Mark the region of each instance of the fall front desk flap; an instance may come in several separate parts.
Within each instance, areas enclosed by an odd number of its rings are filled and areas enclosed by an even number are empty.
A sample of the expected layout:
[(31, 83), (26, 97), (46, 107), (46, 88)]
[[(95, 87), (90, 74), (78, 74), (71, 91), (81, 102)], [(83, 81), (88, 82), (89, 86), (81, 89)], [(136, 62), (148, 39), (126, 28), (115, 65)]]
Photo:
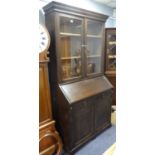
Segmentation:
[(94, 79), (89, 79), (78, 82), (67, 84), (63, 84), (59, 85), (60, 88), (62, 92), (67, 99), (70, 104), (84, 99), (98, 94), (113, 88), (113, 87), (110, 82), (109, 82), (105, 76), (100, 76), (102, 77), (92, 78)]

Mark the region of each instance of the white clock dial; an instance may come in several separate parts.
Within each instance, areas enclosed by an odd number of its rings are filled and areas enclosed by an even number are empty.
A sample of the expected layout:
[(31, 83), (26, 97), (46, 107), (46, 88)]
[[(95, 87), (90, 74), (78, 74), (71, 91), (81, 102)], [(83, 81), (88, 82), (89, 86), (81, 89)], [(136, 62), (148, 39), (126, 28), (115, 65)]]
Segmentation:
[(47, 30), (44, 26), (40, 25), (39, 26), (39, 31), (40, 35), (39, 33), (40, 38), (39, 43), (39, 52), (43, 52), (47, 50), (48, 50), (50, 42), (50, 38), (49, 34)]

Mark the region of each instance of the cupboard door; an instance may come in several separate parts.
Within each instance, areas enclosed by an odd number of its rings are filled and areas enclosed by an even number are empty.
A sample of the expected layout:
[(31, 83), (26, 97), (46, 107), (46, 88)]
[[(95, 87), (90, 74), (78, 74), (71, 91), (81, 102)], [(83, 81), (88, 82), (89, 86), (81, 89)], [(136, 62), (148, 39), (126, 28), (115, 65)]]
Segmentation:
[(97, 74), (99, 74), (103, 72), (102, 69), (102, 56), (103, 46), (102, 48), (103, 42), (103, 26), (104, 26), (102, 22), (95, 21), (89, 20), (87, 20), (86, 25), (86, 46), (85, 50), (86, 56), (86, 68), (87, 76), (91, 76)]
[(72, 137), (74, 146), (75, 145), (77, 145), (81, 143), (91, 136), (91, 135), (93, 132), (93, 105), (91, 101), (92, 100), (85, 100), (87, 101), (78, 102), (80, 103), (75, 103), (74, 107), (73, 105), (72, 114), (73, 116), (72, 121), (73, 133)]
[(82, 44), (83, 26), (83, 20), (79, 18), (77, 18), (73, 16), (59, 16), (59, 22), (60, 28), (59, 26), (60, 46), (59, 48), (60, 64), (61, 77), (62, 81), (63, 81), (81, 78), (82, 76), (82, 50), (81, 46)]
[(95, 97), (96, 102), (95, 103), (95, 130), (101, 130), (105, 128), (107, 123), (108, 126), (110, 124), (111, 112), (111, 104), (108, 103), (111, 103), (111, 96), (112, 95), (108, 94), (108, 92), (106, 92), (100, 95)]

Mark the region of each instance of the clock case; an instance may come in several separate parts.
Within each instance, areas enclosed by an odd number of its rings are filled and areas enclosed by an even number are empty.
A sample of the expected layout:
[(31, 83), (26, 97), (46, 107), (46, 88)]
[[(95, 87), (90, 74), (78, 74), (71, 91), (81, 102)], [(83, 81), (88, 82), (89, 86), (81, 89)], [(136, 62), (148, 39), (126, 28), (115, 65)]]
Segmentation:
[(62, 153), (62, 142), (58, 133), (55, 127), (55, 120), (53, 119), (52, 112), (52, 105), (50, 91), (49, 87), (48, 68), (49, 59), (47, 55), (48, 52), (47, 51), (49, 46), (50, 40), (48, 33), (48, 32), (45, 27), (44, 27), (42, 32), (46, 33), (46, 36), (48, 36), (48, 41), (46, 45), (46, 49), (39, 52), (39, 155), (44, 155), (56, 153), (57, 155), (61, 155)]

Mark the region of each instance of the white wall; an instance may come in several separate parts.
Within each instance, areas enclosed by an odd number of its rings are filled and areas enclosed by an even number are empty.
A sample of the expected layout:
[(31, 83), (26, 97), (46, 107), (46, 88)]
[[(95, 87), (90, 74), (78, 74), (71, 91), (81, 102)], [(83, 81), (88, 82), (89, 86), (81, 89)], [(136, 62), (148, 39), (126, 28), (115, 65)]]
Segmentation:
[[(88, 10), (104, 14), (109, 16), (109, 17), (113, 16), (113, 9), (105, 5), (94, 2), (91, 0), (52, 0), (50, 1), (54, 1), (63, 3), (77, 7)], [(108, 18), (108, 19), (105, 25), (107, 27), (115, 27), (115, 19)], [(41, 11), (39, 11), (39, 22), (43, 24), (44, 24), (45, 19), (44, 18), (43, 12)], [(45, 2), (46, 0), (43, 3), (43, 1), (39, 1), (39, 7), (41, 8), (47, 4), (49, 3), (47, 2)]]

